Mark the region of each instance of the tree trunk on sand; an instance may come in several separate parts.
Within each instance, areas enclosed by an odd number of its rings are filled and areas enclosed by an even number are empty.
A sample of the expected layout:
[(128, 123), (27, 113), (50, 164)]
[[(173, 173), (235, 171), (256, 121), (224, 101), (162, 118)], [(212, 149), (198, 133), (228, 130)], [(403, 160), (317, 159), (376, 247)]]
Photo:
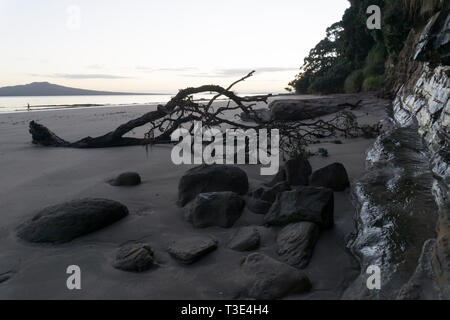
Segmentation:
[[(86, 137), (74, 142), (69, 142), (58, 136), (46, 127), (34, 121), (30, 121), (29, 128), (33, 143), (44, 146), (57, 147), (84, 148), (100, 148), (145, 145), (164, 143), (171, 143), (170, 135), (182, 125), (196, 120), (202, 122), (204, 127), (227, 125), (237, 129), (268, 129), (266, 130), (277, 129), (287, 144), (298, 143), (308, 143), (315, 138), (332, 136), (338, 133), (351, 134), (358, 128), (351, 115), (343, 113), (328, 121), (316, 120), (305, 123), (297, 121), (280, 122), (275, 119), (268, 121), (263, 121), (256, 116), (255, 125), (249, 125), (223, 117), (224, 113), (235, 110), (245, 114), (255, 113), (253, 108), (258, 101), (266, 103), (270, 95), (243, 97), (237, 95), (230, 89), (236, 84), (252, 76), (254, 71), (236, 81), (226, 88), (215, 85), (208, 85), (180, 90), (177, 95), (164, 105), (158, 105), (157, 110), (149, 112), (139, 117), (121, 125), (114, 130), (98, 137)], [(135, 128), (150, 124), (150, 129), (144, 138), (123, 137)], [(217, 93), (208, 101), (203, 103), (193, 100), (192, 95), (210, 92)], [(226, 105), (215, 108), (211, 105), (221, 96), (225, 97), (228, 101)], [(192, 133), (193, 125), (190, 130)]]

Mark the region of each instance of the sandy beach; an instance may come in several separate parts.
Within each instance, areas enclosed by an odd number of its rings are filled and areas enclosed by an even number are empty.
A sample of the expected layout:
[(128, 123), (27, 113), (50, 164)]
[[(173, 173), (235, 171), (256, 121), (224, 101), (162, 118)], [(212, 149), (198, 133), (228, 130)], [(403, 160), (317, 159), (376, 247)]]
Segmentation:
[[(176, 205), (178, 181), (191, 166), (173, 164), (170, 158), (171, 145), (153, 146), (147, 151), (141, 146), (99, 149), (46, 148), (32, 144), (28, 128), (29, 121), (34, 120), (49, 127), (58, 135), (72, 141), (85, 136), (97, 136), (145, 113), (156, 106), (123, 106), (0, 114), (0, 164), (2, 175), (0, 182), (1, 221), (0, 226), (0, 275), (8, 275), (7, 280), (0, 283), (0, 299), (220, 299), (239, 298), (240, 282), (236, 272), (241, 261), (248, 253), (234, 251), (226, 247), (231, 235), (239, 226), (256, 226), (261, 235), (261, 246), (257, 251), (277, 259), (275, 238), (280, 228), (263, 226), (263, 216), (255, 214), (245, 208), (241, 217), (231, 229), (214, 228), (196, 229), (183, 219), (183, 210)], [(128, 207), (130, 214), (120, 221), (104, 229), (60, 245), (37, 245), (23, 242), (16, 237), (15, 228), (42, 208), (62, 202), (87, 197), (97, 197), (119, 201)], [(355, 213), (350, 188), (343, 192), (335, 192), (335, 228), (322, 232), (308, 267), (304, 270), (313, 283), (311, 292), (301, 295), (290, 295), (286, 299), (339, 299), (343, 291), (360, 272), (358, 264), (345, 248), (346, 236), (354, 230), (353, 217)], [(330, 157), (313, 156), (309, 159), (314, 170), (335, 162), (341, 162), (347, 170), (351, 183), (363, 175), (365, 168), (365, 153), (375, 140), (361, 138), (341, 139), (343, 144), (335, 144), (328, 138), (310, 149), (327, 148)], [(185, 266), (173, 260), (166, 251), (171, 241), (197, 234), (210, 235), (218, 240), (218, 249), (193, 265)], [(133, 241), (147, 242), (152, 246), (158, 267), (142, 273), (125, 272), (115, 269), (112, 265), (118, 246)], [(354, 111), (360, 124), (377, 123), (384, 115), (385, 100), (376, 105), (366, 104)], [(105, 182), (125, 171), (137, 171), (142, 177), (142, 185), (120, 189)], [(66, 268), (70, 265), (79, 265), (82, 271), (82, 290), (69, 291), (66, 286)], [(258, 165), (242, 165), (250, 181), (250, 192), (272, 177), (260, 176)], [(135, 136), (142, 137), (146, 127), (134, 131)]]

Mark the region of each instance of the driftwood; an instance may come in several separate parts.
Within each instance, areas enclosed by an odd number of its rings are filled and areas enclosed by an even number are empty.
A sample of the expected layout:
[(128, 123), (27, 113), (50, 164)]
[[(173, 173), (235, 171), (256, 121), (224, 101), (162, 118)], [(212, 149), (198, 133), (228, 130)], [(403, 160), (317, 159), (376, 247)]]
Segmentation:
[[(184, 124), (191, 124), (194, 120), (202, 121), (203, 127), (207, 128), (224, 125), (237, 129), (278, 129), (282, 138), (282, 145), (305, 145), (319, 138), (334, 136), (339, 133), (348, 136), (355, 136), (359, 129), (353, 115), (348, 112), (338, 113), (333, 119), (326, 121), (318, 119), (307, 122), (293, 121), (256, 121), (258, 124), (246, 124), (223, 116), (228, 111), (239, 111), (245, 114), (255, 113), (253, 107), (259, 102), (267, 103), (270, 95), (243, 97), (236, 95), (231, 89), (237, 84), (252, 76), (254, 70), (244, 77), (234, 82), (227, 88), (215, 85), (208, 85), (180, 90), (177, 95), (164, 105), (158, 105), (157, 110), (149, 112), (135, 119), (121, 125), (114, 130), (99, 137), (86, 137), (75, 142), (69, 142), (59, 137), (48, 128), (34, 121), (30, 122), (29, 126), (34, 144), (56, 147), (87, 148), (98, 148), (171, 143), (170, 137), (171, 133)], [(136, 128), (146, 125), (150, 125), (148, 132), (143, 138), (124, 137), (127, 133)], [(207, 92), (213, 92), (217, 94), (209, 101), (201, 102), (193, 100), (193, 95)], [(213, 103), (220, 97), (225, 97), (228, 101), (225, 106), (214, 107)], [(190, 130), (194, 130), (192, 124)]]

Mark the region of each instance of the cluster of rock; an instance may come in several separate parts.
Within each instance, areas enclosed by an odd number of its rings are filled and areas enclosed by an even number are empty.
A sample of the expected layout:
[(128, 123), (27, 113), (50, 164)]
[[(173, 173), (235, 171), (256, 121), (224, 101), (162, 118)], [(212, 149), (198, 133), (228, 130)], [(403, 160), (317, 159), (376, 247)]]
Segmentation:
[[(331, 228), (333, 224), (333, 190), (341, 190), (348, 185), (348, 177), (342, 165), (335, 164), (313, 172), (308, 160), (298, 158), (287, 162), (273, 181), (249, 193), (249, 184), (247, 174), (241, 169), (235, 166), (221, 165), (204, 165), (188, 170), (179, 181), (178, 205), (184, 209), (184, 219), (196, 228), (218, 227), (223, 228), (232, 228), (243, 212), (245, 205), (253, 212), (264, 215), (264, 223), (268, 226), (283, 226), (277, 237), (279, 261), (261, 253), (251, 253), (243, 261), (237, 272), (243, 286), (240, 296), (258, 299), (276, 299), (286, 295), (307, 292), (311, 287), (311, 283), (307, 276), (300, 270), (308, 265), (310, 259), (321, 229)], [(29, 242), (46, 243), (63, 243), (103, 228), (129, 215), (127, 207), (118, 202), (105, 199), (80, 199), (49, 207), (38, 212), (33, 218), (19, 226), (17, 230), (18, 237)], [(167, 248), (167, 253), (175, 260), (183, 265), (192, 264), (219, 248), (219, 242), (211, 236), (195, 235), (174, 240)], [(118, 249), (113, 264), (116, 269), (132, 272), (144, 272), (157, 266), (154, 252), (148, 243), (126, 243)], [(257, 225), (234, 229), (227, 245), (229, 249), (241, 252), (247, 252), (259, 249), (261, 238)], [(114, 186), (128, 186), (140, 184), (141, 179), (136, 173), (125, 173), (110, 181)]]
[[(116, 201), (105, 199), (88, 198), (74, 200), (44, 208), (38, 212), (29, 220), (20, 225), (17, 229), (17, 233), (18, 237), (29, 242), (40, 243), (63, 243), (68, 242), (76, 238), (101, 229), (112, 224), (128, 215), (128, 210), (126, 206)], [(107, 182), (114, 186), (134, 186), (141, 184), (141, 178), (139, 174), (134, 172), (126, 172)]]
[(180, 180), (178, 188), (178, 204), (183, 207), (189, 202), (202, 193), (229, 191), (241, 195), (247, 193), (249, 187), (247, 175), (244, 171), (235, 166), (217, 165), (201, 165), (187, 171)]
[[(107, 199), (95, 198), (86, 198), (82, 199), (78, 199), (47, 207), (37, 212), (33, 217), (16, 228), (17, 236), (22, 240), (34, 243), (44, 243), (59, 244), (69, 242), (77, 238), (102, 229), (120, 220), (129, 214), (128, 208), (119, 202)], [(113, 265), (118, 269), (128, 271), (141, 272), (149, 269), (155, 264), (152, 250), (148, 244), (139, 243), (125, 245), (119, 248)], [(135, 186), (141, 184), (141, 178), (139, 174), (134, 172), (126, 172), (119, 175), (116, 178), (106, 181), (113, 186)]]
[[(321, 230), (333, 227), (334, 191), (342, 191), (349, 186), (349, 181), (345, 168), (340, 164), (336, 163), (313, 172), (310, 164), (306, 159), (297, 158), (287, 161), (270, 183), (248, 193), (249, 185), (246, 173), (237, 167), (221, 165), (200, 166), (187, 171), (180, 181), (178, 204), (184, 208), (184, 218), (196, 228), (217, 227), (232, 228), (243, 212), (244, 205), (254, 213), (264, 215), (264, 224), (268, 226), (283, 226), (277, 237), (278, 254), (281, 262), (260, 253), (252, 253), (245, 258), (239, 270), (246, 284), (242, 294), (247, 297), (259, 299), (274, 299), (290, 294), (305, 292), (312, 287), (308, 278), (300, 269), (305, 268), (308, 264)], [(214, 239), (202, 237), (194, 237), (173, 243), (169, 248), (170, 255), (184, 264), (190, 264), (218, 248), (218, 242)], [(260, 235), (255, 225), (238, 228), (233, 234), (227, 248), (238, 251), (250, 251), (258, 249), (260, 244)]]
[(270, 183), (254, 191), (247, 202), (248, 208), (255, 213), (264, 214), (264, 223), (269, 226), (283, 226), (277, 237), (278, 253), (282, 260), (292, 266), (299, 268), (305, 268), (308, 264), (319, 236), (320, 230), (332, 228), (334, 223), (334, 196), (333, 191), (342, 191), (349, 187), (349, 179), (343, 164), (335, 163), (313, 172), (309, 162), (302, 158), (288, 160)]

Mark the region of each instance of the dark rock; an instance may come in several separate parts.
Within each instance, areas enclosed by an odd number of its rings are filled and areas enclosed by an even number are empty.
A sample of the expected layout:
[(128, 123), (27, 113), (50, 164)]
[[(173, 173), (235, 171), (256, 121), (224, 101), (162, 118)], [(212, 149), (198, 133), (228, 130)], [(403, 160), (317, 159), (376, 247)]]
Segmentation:
[(319, 228), (315, 223), (307, 222), (300, 222), (298, 223), (290, 224), (282, 229), (279, 233), (277, 238), (278, 250), (278, 254), (282, 257), (283, 261), (294, 267), (305, 268), (309, 263), (315, 245), (319, 236)]
[(315, 171), (312, 175), (310, 185), (312, 186), (323, 187), (331, 189), (335, 191), (343, 191), (350, 186), (349, 180), (346, 169), (342, 164), (338, 163), (334, 163), (325, 167)]
[(132, 244), (128, 244), (121, 247), (119, 249), (116, 256), (116, 260), (114, 263), (114, 267), (121, 270), (127, 271), (138, 272), (142, 272), (148, 270), (154, 266), (154, 256), (153, 252), (151, 248), (148, 244), (142, 243), (134, 243)]
[(262, 194), (268, 189), (264, 187), (259, 187), (261, 188), (256, 189), (250, 193), (250, 196), (257, 199), (261, 199)]
[(115, 222), (128, 215), (128, 211), (127, 207), (118, 202), (104, 199), (80, 199), (45, 208), (39, 212), (30, 220), (24, 223), (18, 227), (17, 232), (18, 237), (29, 242), (46, 243), (62, 243), (70, 241), (75, 238), (95, 231), (103, 228)]
[(242, 227), (235, 232), (228, 246), (231, 249), (238, 251), (250, 251), (258, 248), (260, 243), (260, 235), (256, 228), (252, 227)]
[(290, 190), (290, 186), (285, 182), (281, 182), (271, 187), (261, 187), (257, 189), (252, 192), (251, 196), (246, 198), (246, 204), (249, 210), (257, 214), (266, 214), (269, 210), (276, 198), (278, 194), (285, 191)]
[(0, 274), (0, 284), (7, 281), (12, 278), (13, 272), (8, 272)]
[(329, 189), (316, 187), (300, 187), (292, 191), (288, 191), (281, 193), (264, 218), (265, 223), (269, 225), (284, 225), (295, 222), (307, 221), (316, 223), (322, 228), (331, 228), (334, 223), (333, 213), (334, 207), (334, 198), (333, 191)]
[(196, 228), (203, 228), (213, 226), (217, 226), (225, 228), (230, 228), (241, 215), (245, 202), (240, 196), (233, 192), (212, 192), (208, 193), (200, 193), (191, 203), (185, 215), (186, 220), (192, 223)]
[(268, 187), (272, 187), (279, 183), (286, 181), (286, 173), (284, 169), (284, 166), (280, 166), (278, 173), (276, 174), (270, 182), (266, 184)]
[(340, 95), (340, 97), (311, 99), (283, 99), (272, 101), (269, 107), (272, 113), (272, 119), (282, 121), (297, 121), (311, 119), (341, 111), (347, 108), (356, 106), (360, 100), (356, 95)]
[(242, 271), (245, 276), (243, 294), (251, 298), (261, 300), (269, 300), (281, 298), (290, 294), (300, 294), (311, 290), (311, 283), (307, 276), (301, 271), (286, 264), (280, 262), (260, 253), (252, 253), (246, 257), (241, 267)]
[(247, 193), (249, 185), (247, 175), (243, 170), (236, 166), (224, 165), (201, 165), (187, 171), (185, 175), (180, 180), (178, 188), (179, 193), (178, 198), (178, 202), (180, 206), (183, 206), (196, 197), (199, 193), (210, 192), (231, 191), (242, 195)]
[(274, 177), (271, 182), (267, 183), (266, 186), (273, 187), (279, 183), (287, 181), (288, 184), (292, 186), (304, 185), (308, 185), (309, 177), (311, 175), (312, 169), (310, 164), (308, 160), (301, 157), (288, 160), (283, 166), (281, 166), (278, 172)]
[(213, 251), (217, 248), (217, 241), (209, 237), (204, 237), (197, 236), (185, 239), (181, 239), (172, 243), (168, 249), (169, 254), (175, 259), (184, 264), (191, 264), (198, 260), (207, 254)]
[(257, 199), (258, 199), (272, 203), (276, 200), (277, 195), (282, 192), (292, 190), (287, 182), (281, 182), (277, 184), (276, 184), (272, 187), (261, 187), (252, 192), (252, 196)]
[(291, 190), (291, 186), (286, 182), (280, 182), (267, 190), (262, 194), (261, 198), (266, 200), (269, 201), (274, 202), (279, 194), (286, 191), (290, 191)]
[(141, 184), (141, 178), (139, 174), (134, 172), (126, 172), (119, 175), (119, 176), (114, 179), (110, 180), (109, 183), (113, 186), (135, 186)]
[(300, 157), (294, 159), (288, 160), (285, 165), (286, 179), (289, 185), (293, 186), (297, 186), (301, 185), (305, 186), (308, 185), (309, 176), (311, 175), (312, 171), (311, 165), (308, 160)]
[(254, 213), (259, 214), (265, 215), (270, 209), (272, 205), (272, 202), (270, 202), (262, 200), (252, 197), (247, 197), (245, 201), (245, 203), (248, 209)]

